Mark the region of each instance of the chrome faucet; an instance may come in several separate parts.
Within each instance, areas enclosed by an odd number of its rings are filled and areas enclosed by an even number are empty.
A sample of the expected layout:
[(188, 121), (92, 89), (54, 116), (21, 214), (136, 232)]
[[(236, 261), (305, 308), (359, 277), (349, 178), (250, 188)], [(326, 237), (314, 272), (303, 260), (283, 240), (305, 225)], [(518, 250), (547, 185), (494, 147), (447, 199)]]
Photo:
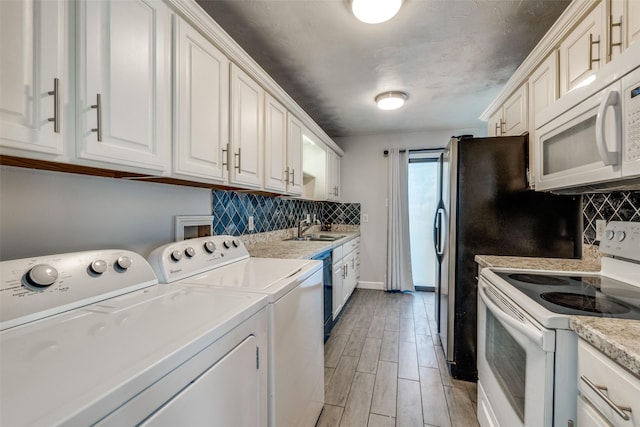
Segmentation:
[[(304, 219), (298, 223), (297, 238), (302, 238), (304, 233), (305, 232), (310, 228), (315, 225), (319, 224), (321, 223), (317, 220), (311, 222), (306, 219)], [(303, 226), (306, 225), (306, 227)]]

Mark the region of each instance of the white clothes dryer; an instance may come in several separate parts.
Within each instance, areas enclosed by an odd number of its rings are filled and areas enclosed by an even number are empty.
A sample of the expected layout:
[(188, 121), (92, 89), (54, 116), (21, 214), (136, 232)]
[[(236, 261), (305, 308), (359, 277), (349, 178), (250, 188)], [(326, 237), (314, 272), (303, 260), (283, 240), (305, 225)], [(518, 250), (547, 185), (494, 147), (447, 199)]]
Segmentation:
[(266, 310), (267, 299), (261, 295), (192, 287), (159, 285), (151, 267), (142, 256), (125, 250), (99, 250), (0, 262), (0, 426), (112, 425), (174, 426), (178, 425), (267, 426), (267, 387), (266, 350), (267, 345)]
[(296, 427), (315, 426), (324, 404), (324, 363), (322, 263), (318, 261), (293, 259), (252, 258), (241, 241), (230, 236), (213, 236), (172, 243), (155, 249), (148, 259), (162, 283), (176, 283), (198, 289), (224, 289), (268, 296), (268, 300), (269, 370), (269, 425), (273, 427)]

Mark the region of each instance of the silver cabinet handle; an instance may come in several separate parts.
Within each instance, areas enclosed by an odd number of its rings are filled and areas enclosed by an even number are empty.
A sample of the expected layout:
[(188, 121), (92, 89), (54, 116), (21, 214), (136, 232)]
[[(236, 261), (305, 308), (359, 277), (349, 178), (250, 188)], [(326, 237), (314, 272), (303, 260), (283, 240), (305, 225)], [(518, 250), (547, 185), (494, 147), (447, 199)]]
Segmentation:
[(505, 128), (506, 124), (506, 120), (500, 119), (500, 135), (503, 136), (506, 132), (504, 128)]
[(59, 83), (59, 79), (54, 77), (54, 86), (52, 91), (47, 91), (48, 95), (52, 95), (54, 98), (54, 110), (53, 117), (49, 118), (48, 117), (48, 121), (54, 123), (54, 133), (60, 133), (60, 102)]
[(233, 153), (235, 154), (233, 155), (237, 157), (237, 164), (233, 167), (235, 168), (239, 171), (237, 172), (241, 172), (241, 148), (239, 147), (237, 153)]
[(97, 110), (97, 127), (90, 130), (97, 133), (97, 141), (102, 143), (102, 109), (101, 94), (98, 93), (96, 97), (96, 104), (90, 107)]
[(225, 167), (225, 165), (228, 172), (229, 168), (229, 143), (228, 143), (224, 146), (226, 147), (222, 149), (222, 155), (223, 159), (222, 162), (222, 166)]
[(600, 43), (600, 39), (596, 40), (594, 40), (593, 35), (591, 32), (589, 35), (589, 70), (592, 70), (592, 64), (595, 62), (599, 62), (601, 58), (593, 58), (593, 45), (599, 45)]
[[(623, 35), (622, 26), (622, 17), (620, 21), (621, 22), (613, 23), (613, 15), (609, 15), (609, 41), (608, 52), (607, 54), (610, 59), (613, 52), (613, 47), (618, 47), (622, 48), (622, 39)], [(613, 33), (613, 27), (620, 27), (620, 42), (616, 43), (612, 43)]]
[(603, 393), (603, 391), (607, 391), (607, 387), (598, 385), (595, 384), (584, 375), (581, 375), (580, 379), (590, 388), (619, 416), (626, 421), (630, 419), (629, 415), (624, 412), (632, 412), (632, 408), (624, 406), (620, 406), (611, 400), (608, 396)]
[(290, 182), (292, 186), (295, 186), (295, 170), (293, 167), (291, 170), (291, 175), (290, 173), (291, 178), (291, 182)]
[(502, 120), (500, 120), (500, 123), (496, 122), (495, 127), (495, 132), (496, 136), (500, 136), (501, 134), (501, 124)]

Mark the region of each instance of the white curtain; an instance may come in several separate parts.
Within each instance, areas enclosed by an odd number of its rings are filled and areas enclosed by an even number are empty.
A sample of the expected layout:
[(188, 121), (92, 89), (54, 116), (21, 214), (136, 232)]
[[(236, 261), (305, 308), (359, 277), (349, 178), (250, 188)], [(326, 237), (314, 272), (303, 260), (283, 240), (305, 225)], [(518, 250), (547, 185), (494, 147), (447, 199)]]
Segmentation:
[(390, 148), (388, 156), (388, 173), (389, 177), (388, 200), (388, 222), (386, 291), (415, 291), (414, 287), (411, 266), (408, 205), (408, 152)]

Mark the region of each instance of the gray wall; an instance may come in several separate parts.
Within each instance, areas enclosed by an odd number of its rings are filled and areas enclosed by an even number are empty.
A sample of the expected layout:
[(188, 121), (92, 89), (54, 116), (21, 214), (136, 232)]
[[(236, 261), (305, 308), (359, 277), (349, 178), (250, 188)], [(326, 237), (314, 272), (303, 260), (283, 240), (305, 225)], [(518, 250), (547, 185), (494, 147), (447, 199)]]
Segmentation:
[(442, 148), (447, 144), (451, 136), (468, 133), (478, 136), (486, 136), (486, 129), (443, 130), (423, 132), (338, 138), (334, 141), (346, 152), (341, 162), (341, 202), (361, 202), (361, 213), (369, 216), (369, 222), (361, 222), (361, 274), (360, 279), (364, 286), (381, 287), (385, 280), (387, 225), (387, 160), (383, 155), (384, 149), (395, 148), (415, 149), (422, 148)]
[(5, 260), (56, 253), (109, 248), (120, 248), (136, 251), (145, 256), (155, 247), (173, 240), (173, 215), (212, 215), (211, 190), (150, 183), (25, 169), (2, 166), (0, 170), (0, 259)]

